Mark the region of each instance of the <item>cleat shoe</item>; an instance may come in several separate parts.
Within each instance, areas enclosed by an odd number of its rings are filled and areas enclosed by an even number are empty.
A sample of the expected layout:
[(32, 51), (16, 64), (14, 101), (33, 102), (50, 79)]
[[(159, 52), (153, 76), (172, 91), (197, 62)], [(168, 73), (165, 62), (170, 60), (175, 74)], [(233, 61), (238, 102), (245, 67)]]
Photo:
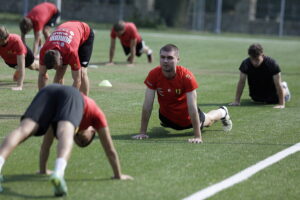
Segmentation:
[(286, 94), (284, 98), (285, 100), (285, 102), (287, 102), (291, 100), (291, 94), (288, 87), (287, 82), (282, 82), (282, 87), (286, 90)]
[(54, 195), (57, 196), (63, 196), (67, 195), (67, 186), (65, 181), (63, 177), (59, 177), (56, 173), (54, 173), (50, 176), (50, 180), (54, 188)]
[(13, 76), (13, 81), (18, 81), (19, 79), (19, 72), (17, 71), (16, 70)]
[(221, 118), (221, 121), (223, 125), (223, 130), (226, 132), (230, 131), (232, 129), (232, 125), (233, 125), (231, 120), (229, 114), (228, 110), (226, 106), (221, 106), (220, 108), (225, 110), (226, 114), (225, 117)]

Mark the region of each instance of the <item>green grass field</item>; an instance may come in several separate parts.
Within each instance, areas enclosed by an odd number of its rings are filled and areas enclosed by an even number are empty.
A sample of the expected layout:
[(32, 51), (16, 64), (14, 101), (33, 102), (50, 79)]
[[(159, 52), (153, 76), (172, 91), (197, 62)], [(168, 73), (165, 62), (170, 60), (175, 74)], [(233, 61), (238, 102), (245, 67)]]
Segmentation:
[[(98, 103), (107, 116), (113, 139), (121, 160), (123, 173), (132, 175), (135, 179), (131, 181), (111, 181), (112, 171), (97, 139), (87, 148), (74, 147), (71, 158), (68, 164), (65, 177), (69, 188), (69, 196), (65, 199), (150, 200), (158, 199), (167, 200), (181, 199), (222, 180), (300, 141), (300, 85), (297, 81), (300, 77), (300, 38), (265, 37), (242, 35), (216, 35), (165, 31), (161, 32), (148, 30), (141, 30), (142, 37), (154, 51), (154, 64), (148, 64), (145, 55), (136, 60), (136, 67), (128, 67), (124, 65), (104, 66), (104, 62), (108, 61), (109, 39), (109, 30), (96, 30), (93, 54), (91, 64), (99, 65), (99, 69), (89, 68), (91, 87), (90, 96)], [(175, 43), (180, 49), (181, 65), (185, 66), (193, 72), (199, 84), (198, 93), (198, 106), (206, 112), (233, 101), (239, 74), (238, 68), (241, 62), (247, 55), (246, 51), (249, 45), (257, 41), (263, 45), (266, 54), (276, 59), (281, 67), (283, 80), (287, 81), (292, 94), (292, 99), (283, 110), (272, 109), (272, 105), (259, 105), (251, 103), (248, 96), (248, 88), (245, 88), (241, 107), (228, 107), (233, 121), (233, 130), (229, 133), (224, 133), (220, 122), (204, 130), (203, 135), (204, 144), (188, 144), (187, 140), (192, 137), (192, 130), (176, 131), (160, 127), (158, 117), (158, 106), (156, 101), (149, 125), (150, 139), (141, 141), (132, 140), (131, 136), (139, 132), (141, 109), (144, 97), (145, 86), (143, 82), (148, 72), (159, 64), (159, 48), (168, 43)], [(265, 169), (243, 182), (221, 192), (210, 198), (223, 200), (242, 199), (299, 199), (300, 169), (300, 153), (296, 153)], [(8, 159), (2, 171), (5, 179), (3, 184), (4, 192), (0, 194), (0, 199), (53, 199), (52, 188), (46, 177), (34, 174), (38, 169), (38, 155), (42, 137), (31, 138), (16, 149)], [(37, 92), (37, 72), (26, 70), (24, 90), (20, 92), (14, 92), (9, 89), (16, 84), (12, 80), (13, 71), (0, 60), (0, 134), (1, 140), (19, 123), (19, 119)], [(126, 59), (118, 43), (115, 61), (122, 62)], [(105, 78), (112, 83), (113, 88), (104, 88), (97, 85)], [(48, 165), (51, 170), (54, 165), (55, 153), (54, 145)], [(8, 29), (14, 33), (20, 33), (16, 24), (7, 24)], [(65, 83), (70, 85), (72, 81), (69, 69), (65, 77)], [(50, 79), (53, 79), (54, 71), (50, 71)], [(32, 39), (28, 39), (31, 47)]]

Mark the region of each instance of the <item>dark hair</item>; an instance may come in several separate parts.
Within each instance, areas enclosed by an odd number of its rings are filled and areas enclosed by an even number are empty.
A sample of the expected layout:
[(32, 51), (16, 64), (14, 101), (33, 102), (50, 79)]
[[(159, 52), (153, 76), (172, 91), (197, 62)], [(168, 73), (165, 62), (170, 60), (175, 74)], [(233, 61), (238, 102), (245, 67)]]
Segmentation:
[(179, 50), (177, 46), (173, 44), (168, 44), (164, 46), (160, 49), (160, 53), (162, 51), (171, 52), (169, 51), (174, 51), (177, 56), (179, 56)]
[(25, 34), (29, 32), (32, 28), (33, 26), (32, 22), (29, 18), (25, 17), (23, 17), (19, 24), (20, 29), (23, 34)]
[(60, 54), (58, 50), (48, 50), (45, 54), (44, 59), (44, 63), (47, 69), (53, 69), (54, 65), (56, 65), (60, 62), (59, 58), (60, 60)]
[(255, 43), (251, 45), (250, 46), (248, 49), (248, 55), (251, 57), (255, 58), (263, 54), (263, 48), (260, 44), (256, 43)]
[(82, 147), (87, 147), (93, 140), (95, 136), (96, 132), (94, 131), (93, 130), (91, 138), (87, 139), (87, 137), (83, 137), (80, 133), (75, 134), (74, 137), (74, 141), (78, 146), (84, 148)]
[(9, 34), (8, 30), (3, 26), (0, 26), (0, 39), (5, 40), (8, 38)]
[(114, 31), (118, 32), (124, 30), (125, 26), (125, 22), (123, 21), (119, 21), (113, 25), (113, 27)]

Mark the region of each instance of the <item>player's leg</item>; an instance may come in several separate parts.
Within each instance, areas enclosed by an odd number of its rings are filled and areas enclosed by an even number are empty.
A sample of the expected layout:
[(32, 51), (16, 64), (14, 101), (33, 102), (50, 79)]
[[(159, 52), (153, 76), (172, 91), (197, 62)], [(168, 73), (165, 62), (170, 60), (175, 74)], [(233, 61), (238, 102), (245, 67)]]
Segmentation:
[(5, 162), (5, 161), (12, 152), (21, 142), (25, 141), (28, 137), (32, 135), (36, 132), (38, 128), (38, 124), (32, 120), (28, 118), (26, 118), (21, 121), (19, 127), (14, 130), (5, 138), (0, 147), (0, 192), (4, 191), (3, 190), (1, 186), (1, 183), (3, 179), (1, 174), (2, 168)]
[(140, 42), (142, 43), (142, 52), (146, 54), (147, 56), (148, 63), (152, 63), (153, 57), (153, 53), (152, 55), (153, 52), (151, 48), (150, 50), (150, 47), (146, 45), (144, 41)]
[(71, 122), (67, 121), (59, 121), (57, 125), (57, 130), (56, 134), (58, 139), (57, 152), (57, 158), (55, 164), (55, 168), (53, 173), (50, 178), (50, 180), (54, 187), (54, 192), (55, 196), (62, 196), (67, 195), (67, 187), (66, 183), (64, 179), (64, 174), (68, 159), (70, 157), (73, 144), (73, 139), (75, 128), (73, 124)]
[(47, 39), (50, 35), (51, 27), (46, 25), (45, 25), (43, 29), (43, 33), (45, 41), (47, 40)]
[(27, 51), (25, 58), (25, 67), (30, 69), (33, 70), (37, 70), (38, 72), (39, 68), (39, 62), (36, 60), (35, 59), (33, 53), (30, 48), (26, 45)]
[(232, 121), (231, 121), (227, 107), (223, 106), (218, 109), (209, 111), (209, 112), (205, 114), (205, 118), (204, 125), (206, 127), (208, 127), (215, 123), (217, 121), (221, 120), (223, 125), (223, 130), (226, 131), (230, 131), (232, 128)]

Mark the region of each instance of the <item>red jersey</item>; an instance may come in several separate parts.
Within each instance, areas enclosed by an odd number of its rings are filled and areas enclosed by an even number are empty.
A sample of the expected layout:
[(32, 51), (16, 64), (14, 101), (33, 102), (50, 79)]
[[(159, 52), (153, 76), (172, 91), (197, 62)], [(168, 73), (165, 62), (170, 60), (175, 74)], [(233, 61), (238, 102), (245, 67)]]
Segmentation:
[(79, 127), (79, 131), (81, 131), (86, 129), (90, 126), (92, 126), (97, 130), (108, 126), (106, 118), (103, 112), (102, 111), (92, 99), (82, 94), (84, 101), (84, 113)]
[(137, 43), (141, 42), (142, 40), (141, 36), (140, 36), (134, 23), (129, 22), (125, 22), (125, 32), (120, 36), (118, 36), (117, 35), (114, 29), (115, 28), (112, 28), (111, 33), (111, 38), (115, 39), (117, 37), (120, 39), (122, 45), (128, 47), (130, 47), (130, 41), (133, 39), (137, 39)]
[(51, 3), (46, 2), (44, 3), (38, 4), (37, 6), (33, 7), (31, 11), (25, 16), (31, 20), (33, 24), (33, 28), (35, 32), (37, 32), (43, 29), (45, 25), (52, 17), (54, 15), (58, 12), (58, 10), (55, 5)]
[(186, 93), (194, 90), (199, 87), (194, 76), (190, 71), (182, 66), (176, 66), (176, 76), (172, 79), (167, 79), (163, 74), (162, 70), (160, 66), (158, 66), (150, 71), (147, 77), (144, 82), (147, 86), (149, 88), (157, 91), (158, 100), (160, 107), (160, 113), (174, 123), (183, 127), (191, 125), (191, 120), (188, 111), (188, 109)]
[(45, 53), (49, 50), (58, 50), (62, 57), (63, 61), (63, 65), (70, 65), (72, 70), (75, 71), (79, 70), (81, 66), (80, 61), (78, 54), (78, 50), (81, 45), (87, 40), (90, 34), (90, 27), (86, 23), (77, 21), (68, 21), (58, 26), (55, 30), (49, 37), (46, 41), (42, 48), (40, 52), (40, 64), (44, 66), (44, 59)]
[(0, 55), (4, 60), (6, 63), (11, 64), (17, 64), (17, 56), (20, 55), (25, 55), (27, 54), (27, 50), (25, 45), (23, 43), (20, 36), (16, 34), (9, 34), (7, 44), (4, 46), (0, 46)]

